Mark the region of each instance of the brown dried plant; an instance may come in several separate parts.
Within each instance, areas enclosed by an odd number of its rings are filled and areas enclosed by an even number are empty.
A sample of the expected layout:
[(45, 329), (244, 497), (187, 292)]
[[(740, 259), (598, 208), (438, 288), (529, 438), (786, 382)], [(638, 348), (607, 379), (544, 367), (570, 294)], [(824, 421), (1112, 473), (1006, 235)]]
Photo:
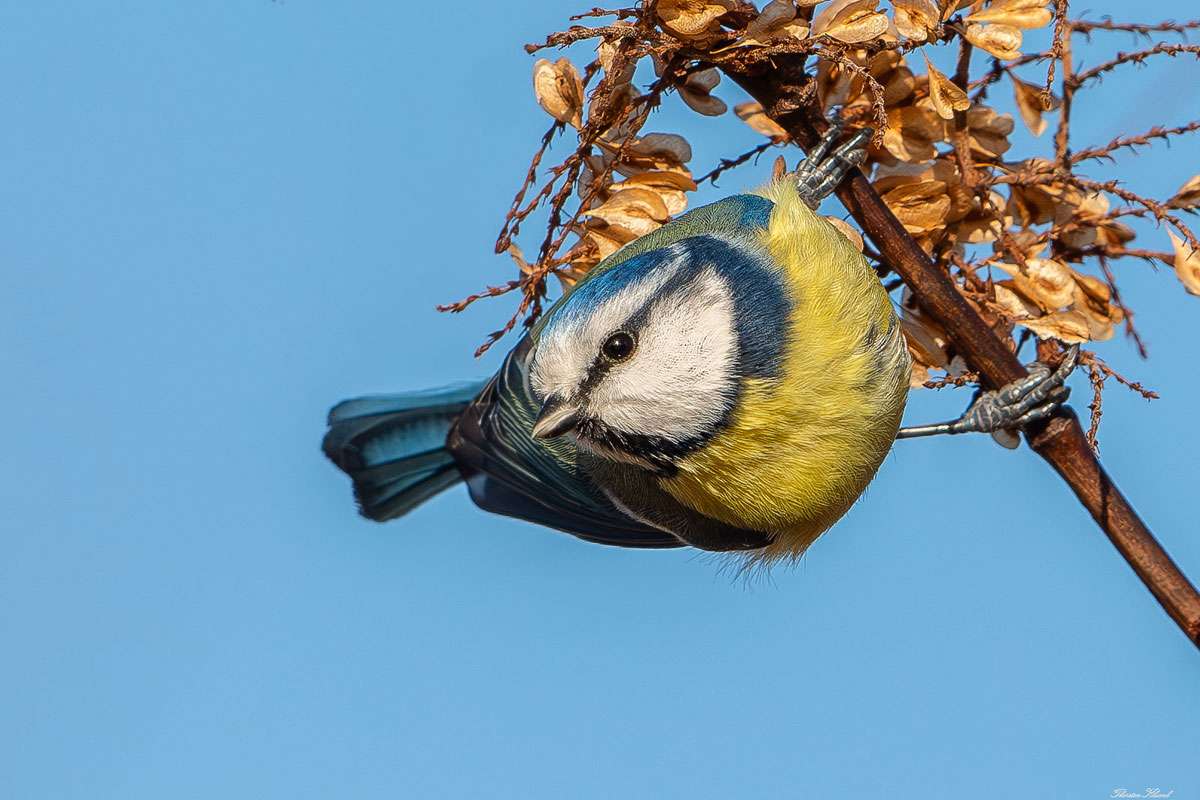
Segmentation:
[[(1145, 24), (1071, 17), (1066, 0), (883, 0), (782, 0), (756, 5), (740, 0), (645, 0), (631, 7), (589, 10), (570, 21), (595, 20), (600, 24), (576, 24), (525, 48), (531, 54), (574, 46), (589, 53), (581, 70), (565, 58), (536, 61), (533, 86), (538, 103), (552, 118), (506, 216), (495, 246), (518, 266), (514, 279), (441, 309), (458, 312), (479, 298), (519, 291), (521, 299), (513, 316), (482, 345), (480, 353), (523, 321), (530, 325), (542, 311), (551, 275), (569, 286), (613, 251), (682, 213), (697, 186), (792, 140), (777, 107), (766, 110), (757, 102), (740, 102), (732, 111), (764, 140), (746, 153), (728, 156), (697, 180), (690, 166), (692, 150), (682, 133), (645, 130), (656, 107), (672, 92), (701, 116), (719, 116), (729, 110), (719, 95), (720, 76), (770, 75), (785, 60), (803, 65), (803, 87), (792, 87), (813, 118), (839, 119), (847, 129), (870, 127), (876, 131), (864, 173), (890, 211), (962, 298), (1014, 352), (1027, 339), (1037, 339), (1039, 354), (1052, 359), (1064, 344), (1105, 342), (1121, 327), (1141, 355), (1147, 352), (1115, 278), (1117, 263), (1134, 258), (1170, 266), (1186, 291), (1200, 296), (1200, 242), (1182, 216), (1200, 209), (1200, 174), (1188, 179), (1172, 197), (1148, 197), (1116, 181), (1089, 178), (1088, 169), (1142, 147), (1200, 130), (1200, 120), (1176, 120), (1104, 143), (1079, 147), (1072, 139), (1072, 108), (1095, 98), (1106, 74), (1156, 58), (1200, 58), (1200, 47), (1185, 40), (1200, 21)], [(914, 361), (913, 387), (957, 386), (980, 380), (973, 364), (901, 280), (888, 278), (895, 265), (866, 249), (899, 305)], [(1103, 386), (1111, 378), (1150, 399), (1157, 395), (1117, 373), (1091, 348), (1081, 355), (1094, 389), (1087, 439), (1095, 449)], [(1003, 86), (1010, 92), (1022, 124), (1047, 142), (1038, 154), (1012, 152), (1014, 118), (987, 103)], [(1092, 59), (1107, 47), (1107, 31), (1136, 36), (1139, 48), (1106, 56), (1097, 66), (1077, 71), (1075, 49), (1086, 46)], [(1171, 249), (1141, 246), (1128, 222), (1136, 217), (1155, 221)], [(545, 214), (546, 226), (528, 260), (515, 241), (534, 212)], [(575, 143), (556, 165), (542, 166), (554, 140), (569, 132)], [(1047, 48), (1028, 50), (1024, 36), (1046, 28)], [(639, 63), (653, 68), (654, 79), (640, 88), (634, 81)], [(861, 233), (837, 219), (849, 238), (861, 244)]]
[[(1200, 175), (1190, 178), (1173, 197), (1155, 199), (1085, 174), (1087, 164), (1200, 129), (1200, 120), (1162, 127), (1072, 151), (1069, 112), (1078, 91), (1094, 86), (1106, 72), (1157, 56), (1200, 56), (1197, 44), (1150, 41), (1139, 51), (1121, 52), (1083, 73), (1072, 70), (1072, 45), (1098, 31), (1125, 31), (1144, 37), (1184, 34), (1200, 22), (1140, 24), (1070, 18), (1039, 0), (975, 2), (892, 0), (889, 14), (869, 0), (772, 0), (760, 8), (733, 0), (660, 0), (629, 8), (592, 10), (573, 19), (614, 17), (609, 25), (572, 27), (526, 49), (530, 52), (594, 41), (592, 60), (580, 71), (566, 58), (536, 61), (533, 81), (536, 100), (552, 119), (505, 219), (495, 250), (511, 254), (519, 273), (514, 279), (441, 309), (458, 312), (481, 297), (521, 291), (518, 309), (480, 348), (480, 354), (522, 320), (532, 323), (541, 313), (550, 275), (569, 285), (614, 251), (682, 212), (696, 187), (788, 140), (788, 134), (754, 102), (740, 103), (733, 111), (766, 141), (749, 151), (723, 160), (697, 180), (690, 169), (691, 147), (679, 132), (644, 132), (652, 112), (671, 91), (701, 116), (726, 114), (727, 104), (713, 93), (725, 64), (759, 62), (787, 52), (811, 57), (820, 109), (852, 128), (872, 125), (877, 131), (869, 163), (873, 185), (900, 221), (975, 307), (1016, 346), (1022, 334), (1064, 343), (1103, 342), (1122, 326), (1140, 353), (1146, 352), (1131, 310), (1123, 303), (1110, 263), (1131, 258), (1160, 262), (1174, 269), (1187, 292), (1200, 295), (1200, 243), (1179, 214), (1200, 208)], [(904, 301), (905, 326), (915, 362), (913, 387), (957, 385), (969, 369), (937, 326)], [(986, 96), (1007, 81), (1023, 124), (1037, 137), (1057, 118), (1052, 156), (1015, 157), (1010, 151), (1014, 119), (989, 107)], [(1137, 248), (1129, 217), (1151, 217), (1166, 227), (1171, 250)], [(525, 221), (544, 206), (549, 220), (533, 259), (527, 260), (515, 241)], [(573, 152), (543, 172), (541, 163), (555, 138), (570, 128), (577, 138)], [(1053, 25), (1053, 38), (1048, 50), (1022, 52), (1023, 32)], [(926, 50), (957, 47), (957, 66), (952, 77), (937, 69)], [(635, 67), (650, 62), (657, 78), (643, 91), (634, 85)], [(1112, 369), (1095, 367), (1097, 396)], [(1104, 364), (1094, 351), (1088, 351), (1084, 363)], [(862, 236), (842, 225), (856, 243)]]

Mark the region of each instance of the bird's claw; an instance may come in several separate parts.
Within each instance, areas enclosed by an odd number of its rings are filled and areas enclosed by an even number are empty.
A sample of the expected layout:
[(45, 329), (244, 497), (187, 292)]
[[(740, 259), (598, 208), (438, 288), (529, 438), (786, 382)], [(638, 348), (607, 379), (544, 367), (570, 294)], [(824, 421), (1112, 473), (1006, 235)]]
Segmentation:
[(1032, 423), (1047, 418), (1068, 399), (1070, 389), (1063, 384), (1078, 363), (1079, 347), (1075, 344), (1067, 352), (1061, 364), (1054, 371), (1039, 361), (1026, 366), (1030, 374), (999, 389), (980, 394), (964, 414), (951, 425), (950, 433), (968, 433), (973, 432), (994, 433), (1001, 431), (1022, 429)]
[(839, 120), (834, 120), (793, 174), (801, 199), (811, 208), (815, 210), (825, 198), (831, 194), (850, 171), (865, 162), (867, 155), (867, 145), (874, 133), (871, 128), (858, 129), (842, 144), (834, 147), (844, 128)]

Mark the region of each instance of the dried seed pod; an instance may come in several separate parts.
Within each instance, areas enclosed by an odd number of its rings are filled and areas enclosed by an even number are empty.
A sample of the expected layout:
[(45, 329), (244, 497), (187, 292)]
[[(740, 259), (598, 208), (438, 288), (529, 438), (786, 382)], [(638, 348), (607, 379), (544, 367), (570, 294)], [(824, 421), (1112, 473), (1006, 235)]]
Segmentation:
[(1002, 60), (1011, 60), (1021, 57), (1022, 34), (1020, 29), (1009, 25), (997, 24), (986, 25), (975, 23), (967, 25), (966, 37), (969, 42), (979, 48)]
[(1045, 0), (998, 0), (986, 8), (973, 12), (965, 18), (970, 23), (992, 23), (1024, 29), (1041, 28), (1053, 20), (1053, 14), (1046, 6)]
[(603, 259), (637, 237), (634, 233), (617, 228), (607, 227), (590, 229), (587, 236), (600, 246)]
[(602, 221), (608, 226), (603, 230), (612, 232), (614, 238), (622, 238), (626, 235), (635, 237), (644, 235), (660, 227), (670, 216), (664, 203), (657, 193), (645, 188), (633, 187), (615, 193), (601, 205), (593, 209), (583, 212), (583, 216)]
[(809, 25), (802, 19), (797, 19), (797, 6), (790, 0), (772, 0), (762, 10), (757, 17), (748, 24), (744, 36), (736, 46), (762, 45), (775, 41), (787, 39), (804, 40), (810, 33)]
[(818, 14), (812, 24), (812, 36), (824, 35), (843, 42), (852, 44), (871, 40), (880, 36), (888, 30), (889, 24), (887, 17), (877, 10), (877, 0), (836, 0)]
[(719, 116), (727, 110), (726, 104), (718, 98), (711, 96), (710, 92), (720, 81), (720, 73), (714, 67), (690, 74), (684, 84), (678, 88), (678, 92), (687, 105), (697, 112), (706, 116)]
[(1008, 316), (1016, 321), (1038, 317), (1042, 315), (1042, 311), (1034, 304), (1025, 299), (1022, 295), (1014, 290), (1012, 280), (996, 282), (993, 287), (996, 305)]
[(900, 186), (886, 193), (882, 198), (909, 233), (917, 234), (928, 233), (945, 227), (951, 206), (946, 184), (940, 181), (930, 180)]
[(1170, 238), (1174, 252), (1173, 267), (1178, 278), (1190, 294), (1200, 295), (1200, 251), (1195, 250), (1184, 240), (1168, 229), (1167, 233)]
[(911, 162), (922, 162), (932, 160), (936, 155), (934, 143), (943, 140), (945, 134), (942, 122), (933, 112), (914, 106), (906, 106), (888, 113), (888, 124), (883, 133), (883, 143), (886, 150), (899, 160)]
[[(1011, 234), (1006, 244), (1020, 252), (1025, 259), (1042, 257), (1044, 252), (1048, 246), (1048, 242), (1031, 230), (1020, 230)], [(999, 253), (1000, 246), (993, 248)]]
[(900, 323), (912, 361), (912, 374), (910, 378), (910, 388), (920, 388), (930, 377), (930, 369), (949, 370), (951, 361), (946, 348), (947, 337), (940, 327), (902, 302), (902, 312), (900, 316)]
[[(627, 177), (650, 170), (680, 171), (692, 156), (691, 148), (686, 139), (676, 134), (664, 133), (648, 133), (630, 143), (620, 155), (620, 160), (614, 163), (614, 169), (620, 174)], [(613, 154), (619, 152), (620, 140), (613, 141), (603, 138), (596, 142), (602, 148)]]
[[(994, 191), (987, 196), (990, 202), (986, 204), (979, 204), (973, 196), (971, 210), (954, 226), (953, 235), (960, 244), (977, 244), (996, 241), (1013, 222), (1012, 217), (1005, 213), (1004, 198)], [(961, 191), (966, 188), (956, 184), (953, 189)]]
[(937, 9), (927, 0), (893, 0), (893, 15), (896, 28), (899, 34), (910, 41), (923, 42), (927, 40), (930, 32), (937, 28), (940, 21), (940, 15)]
[(1167, 203), (1168, 207), (1183, 209), (1193, 209), (1200, 208), (1200, 173), (1190, 178), (1172, 197)]
[(898, 186), (929, 180), (936, 180), (951, 185), (961, 180), (956, 163), (948, 158), (940, 158), (930, 162), (920, 163), (912, 163), (900, 161), (890, 165), (881, 164), (875, 171), (873, 182), (875, 188), (881, 195)]
[(738, 105), (734, 107), (735, 114), (754, 130), (777, 141), (784, 141), (789, 138), (787, 132), (765, 113), (761, 104), (756, 101), (749, 101)]
[(613, 180), (612, 171), (613, 155), (602, 151), (600, 154), (592, 154), (585, 157), (583, 161), (583, 167), (580, 176), (576, 182), (576, 191), (581, 200), (595, 191), (600, 198), (607, 196), (607, 191)]
[(1111, 292), (1107, 284), (1094, 277), (1076, 272), (1072, 275), (1077, 283), (1076, 287), (1073, 308), (1081, 312), (1087, 317), (1092, 341), (1107, 341), (1114, 336), (1114, 326), (1124, 320), (1124, 311), (1110, 302)]
[(718, 26), (717, 20), (736, 6), (735, 0), (660, 0), (657, 6), (657, 14), (664, 27), (672, 33), (685, 38), (701, 37), (714, 31)]
[(941, 21), (947, 21), (953, 13), (973, 5), (978, 0), (937, 0), (938, 8), (941, 10), (939, 16)]
[(691, 160), (692, 152), (690, 145), (684, 137), (677, 134), (665, 133), (649, 133), (641, 137), (628, 148), (630, 155), (656, 158), (680, 165), (684, 164)]
[(894, 107), (903, 103), (913, 95), (916, 85), (915, 77), (910, 69), (904, 66), (900, 66), (879, 78), (884, 88), (882, 99), (886, 107)]
[(1097, 242), (1103, 246), (1116, 247), (1122, 247), (1135, 238), (1136, 233), (1129, 225), (1112, 220), (1104, 220), (1096, 227), (1097, 235)]
[(1010, 276), (1012, 288), (1028, 300), (1034, 303), (1047, 312), (1052, 312), (1070, 305), (1073, 301), (1076, 285), (1073, 275), (1073, 271), (1060, 262), (1052, 259), (1031, 258), (1026, 261), (1023, 269), (1013, 264), (999, 263), (996, 267)]
[(1085, 343), (1091, 339), (1091, 330), (1087, 318), (1082, 312), (1075, 310), (1065, 310), (1056, 312), (1034, 319), (1023, 320), (1021, 324), (1033, 332), (1041, 339), (1056, 339), (1065, 343)]
[(843, 219), (832, 216), (824, 216), (823, 219), (835, 228), (861, 253), (864, 249), (864, 240), (862, 234), (855, 228)]
[(953, 120), (956, 112), (966, 111), (971, 105), (965, 91), (955, 84), (932, 64), (926, 55), (925, 59), (929, 84), (929, 96), (936, 113), (945, 120)]
[(1071, 304), (1074, 298), (1075, 284), (1072, 270), (1057, 260), (1034, 258), (1026, 261), (1025, 274), (1029, 279), (1037, 295), (1036, 299), (1042, 307), (1051, 310), (1065, 307)]
[(966, 119), (968, 139), (974, 154), (985, 159), (998, 159), (1012, 146), (1007, 137), (1013, 132), (1015, 124), (1011, 115), (998, 113), (990, 107), (977, 103), (968, 108)]
[(687, 192), (696, 190), (696, 184), (687, 171), (670, 171), (655, 170), (636, 174), (608, 188), (613, 193), (635, 188), (644, 189), (654, 192), (662, 201), (668, 214), (673, 217), (683, 212), (687, 205)]
[(561, 58), (553, 63), (545, 59), (540, 59), (535, 62), (533, 72), (533, 82), (537, 102), (546, 112), (559, 121), (570, 124), (577, 128), (581, 126), (583, 103), (583, 85), (579, 74), (569, 59)]
[(1015, 102), (1023, 121), (1029, 130), (1036, 136), (1040, 136), (1045, 130), (1048, 124), (1042, 114), (1048, 110), (1055, 110), (1061, 106), (1061, 101), (1056, 95), (1050, 95), (1052, 105), (1047, 109), (1042, 104), (1042, 88), (1023, 81), (1014, 76), (1010, 76), (1013, 84)]

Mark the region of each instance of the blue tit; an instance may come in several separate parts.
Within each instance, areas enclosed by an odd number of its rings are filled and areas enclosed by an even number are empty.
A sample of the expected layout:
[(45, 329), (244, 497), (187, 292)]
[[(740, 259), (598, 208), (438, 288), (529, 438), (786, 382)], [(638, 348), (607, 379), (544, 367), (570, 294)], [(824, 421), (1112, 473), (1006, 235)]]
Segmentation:
[(1063, 398), (1059, 369), (1003, 393), (987, 393), (960, 421), (900, 431), (912, 364), (891, 299), (858, 249), (813, 209), (862, 157), (866, 136), (861, 133), (836, 150), (829, 135), (797, 171), (753, 194), (738, 195), (698, 208), (632, 242), (602, 262), (551, 308), (516, 346), (491, 381), (428, 393), (362, 398), (341, 403), (331, 411), (323, 452), (352, 477), (359, 510), (374, 521), (399, 517), (435, 494), (463, 480), (477, 506), (605, 544), (646, 548), (692, 546), (711, 551), (744, 551), (761, 562), (797, 557), (848, 510), (870, 482), (897, 437), (998, 429), (1039, 418)]

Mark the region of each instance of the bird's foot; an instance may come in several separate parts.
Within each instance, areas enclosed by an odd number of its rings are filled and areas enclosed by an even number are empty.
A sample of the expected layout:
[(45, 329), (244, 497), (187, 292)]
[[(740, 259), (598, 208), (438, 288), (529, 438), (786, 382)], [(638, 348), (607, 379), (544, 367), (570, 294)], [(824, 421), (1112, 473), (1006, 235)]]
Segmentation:
[(1034, 422), (1047, 418), (1068, 399), (1070, 389), (1063, 384), (1078, 362), (1079, 346), (1075, 345), (1068, 350), (1061, 364), (1054, 371), (1040, 361), (1026, 365), (1029, 375), (997, 390), (981, 393), (963, 415), (953, 423), (951, 433), (965, 433), (976, 432), (991, 433), (1001, 430), (1021, 429)]
[(850, 171), (865, 162), (867, 155), (867, 145), (874, 133), (870, 128), (858, 129), (841, 145), (835, 145), (843, 130), (840, 121), (833, 121), (793, 174), (801, 199), (811, 208), (815, 210), (825, 198), (831, 194)]
[[(1022, 429), (1034, 422), (1047, 418), (1068, 399), (1070, 389), (1063, 384), (1078, 363), (1079, 346), (1069, 348), (1061, 364), (1053, 370), (1042, 362), (1034, 362), (1026, 366), (1030, 374), (999, 389), (980, 393), (961, 417), (951, 422), (900, 429), (897, 438), (909, 438), (941, 434), (988, 433), (995, 435)], [(1007, 446), (1011, 443), (997, 438)]]

